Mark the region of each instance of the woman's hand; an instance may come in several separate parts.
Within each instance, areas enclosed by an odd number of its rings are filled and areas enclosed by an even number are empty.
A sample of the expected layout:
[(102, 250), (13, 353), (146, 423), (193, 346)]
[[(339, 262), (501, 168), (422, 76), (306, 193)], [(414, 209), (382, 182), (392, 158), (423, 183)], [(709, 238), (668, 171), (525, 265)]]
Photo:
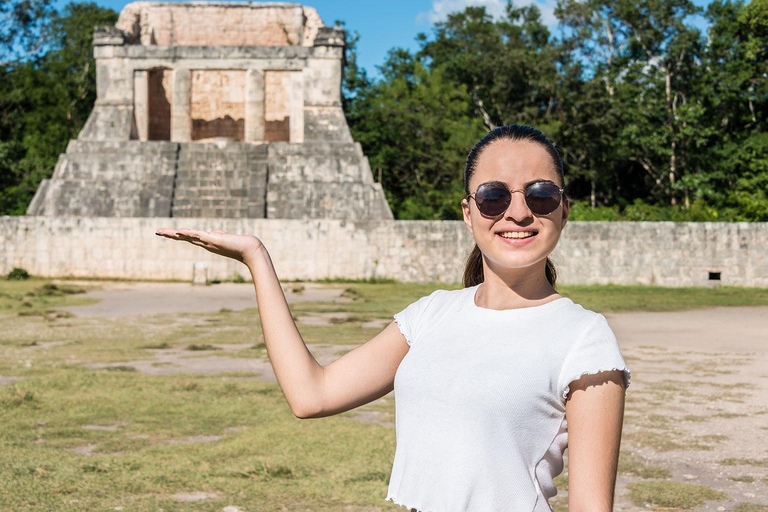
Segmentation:
[(202, 247), (210, 252), (240, 261), (248, 265), (250, 259), (265, 248), (257, 237), (250, 235), (240, 235), (230, 234), (221, 230), (208, 231), (189, 229), (182, 229), (162, 228), (157, 230), (156, 234), (171, 239), (185, 241), (197, 246)]

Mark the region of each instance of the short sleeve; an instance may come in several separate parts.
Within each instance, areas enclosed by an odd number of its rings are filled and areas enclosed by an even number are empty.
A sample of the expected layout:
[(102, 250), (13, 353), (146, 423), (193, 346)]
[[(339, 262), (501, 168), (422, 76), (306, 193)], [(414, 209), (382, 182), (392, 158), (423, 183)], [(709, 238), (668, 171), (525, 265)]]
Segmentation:
[(562, 399), (566, 400), (569, 392), (571, 383), (586, 374), (595, 374), (603, 371), (622, 370), (624, 374), (625, 389), (629, 387), (630, 379), (630, 371), (626, 365), (619, 348), (618, 342), (604, 315), (597, 314), (583, 333), (574, 343), (563, 364), (558, 383), (558, 388), (561, 392)]
[(401, 332), (404, 336), (409, 346), (417, 339), (424, 319), (426, 310), (436, 292), (432, 294), (424, 297), (412, 303), (403, 310), (395, 314), (394, 318)]

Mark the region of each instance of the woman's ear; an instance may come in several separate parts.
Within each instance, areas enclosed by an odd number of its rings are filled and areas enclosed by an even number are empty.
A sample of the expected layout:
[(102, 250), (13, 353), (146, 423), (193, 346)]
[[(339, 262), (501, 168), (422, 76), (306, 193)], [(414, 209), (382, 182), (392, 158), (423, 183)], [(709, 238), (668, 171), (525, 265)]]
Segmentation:
[(469, 206), (469, 202), (467, 198), (464, 198), (461, 202), (463, 217), (464, 222), (470, 232), (473, 233), (470, 213)]
[(562, 221), (561, 228), (565, 226), (567, 222), (569, 216), (570, 208), (570, 200), (567, 196), (563, 195)]

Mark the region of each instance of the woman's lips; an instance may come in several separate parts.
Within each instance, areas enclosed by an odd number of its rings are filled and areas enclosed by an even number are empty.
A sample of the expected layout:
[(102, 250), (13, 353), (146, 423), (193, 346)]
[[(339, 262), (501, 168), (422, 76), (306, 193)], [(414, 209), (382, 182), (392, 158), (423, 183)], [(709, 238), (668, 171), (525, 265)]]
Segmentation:
[(537, 232), (528, 232), (532, 234), (521, 238), (509, 238), (505, 237), (500, 233), (496, 233), (494, 236), (506, 244), (518, 247), (526, 245), (530, 243), (535, 240), (538, 234)]

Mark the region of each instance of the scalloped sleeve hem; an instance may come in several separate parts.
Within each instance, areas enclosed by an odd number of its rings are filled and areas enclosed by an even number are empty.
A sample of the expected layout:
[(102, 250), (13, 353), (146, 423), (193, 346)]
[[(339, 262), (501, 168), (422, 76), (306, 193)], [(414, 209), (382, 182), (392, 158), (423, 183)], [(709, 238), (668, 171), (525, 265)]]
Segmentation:
[(627, 366), (619, 366), (621, 367), (603, 368), (584, 371), (580, 374), (568, 379), (567, 384), (564, 389), (561, 396), (562, 400), (566, 400), (570, 391), (570, 385), (585, 375), (592, 375), (607, 371), (615, 371), (619, 370), (623, 372), (624, 380), (624, 389), (626, 390), (630, 384), (631, 373)]

